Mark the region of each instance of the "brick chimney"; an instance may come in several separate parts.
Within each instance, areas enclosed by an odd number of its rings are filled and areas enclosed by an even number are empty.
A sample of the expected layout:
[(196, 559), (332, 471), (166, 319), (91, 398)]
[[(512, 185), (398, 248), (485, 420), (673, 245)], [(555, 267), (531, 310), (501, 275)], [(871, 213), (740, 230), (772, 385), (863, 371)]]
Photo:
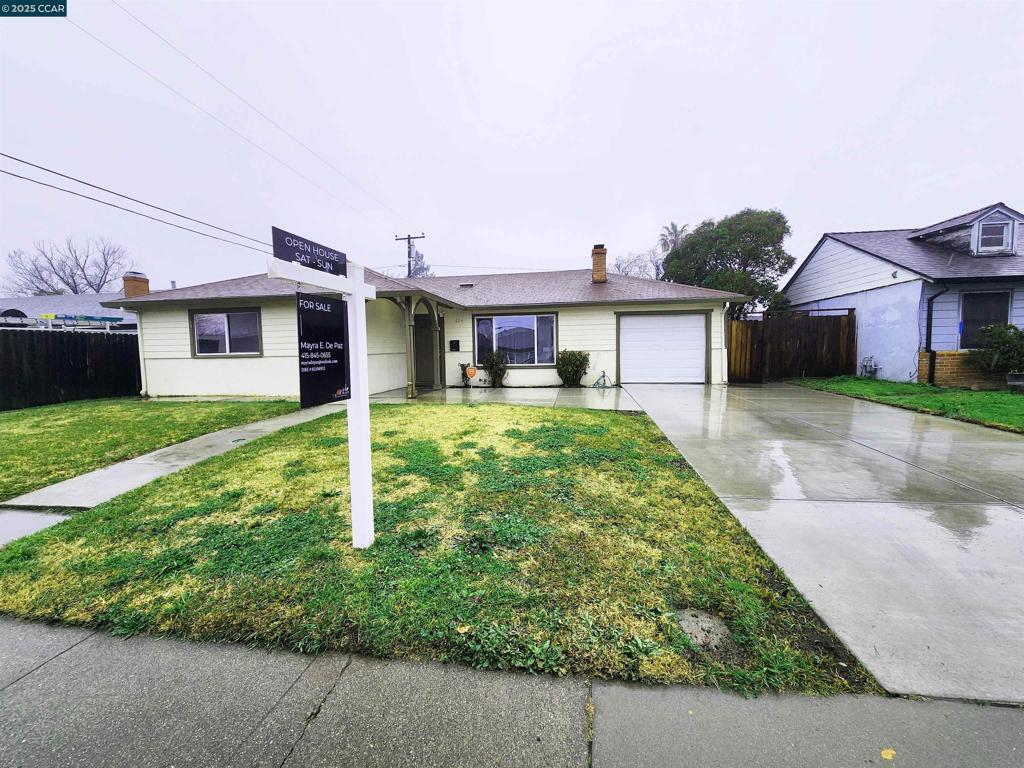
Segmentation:
[(140, 272), (131, 271), (125, 273), (123, 277), (123, 290), (125, 299), (146, 295), (150, 292), (148, 276)]
[(592, 252), (592, 283), (607, 283), (607, 278), (606, 264), (607, 256), (607, 250), (603, 244), (594, 244)]

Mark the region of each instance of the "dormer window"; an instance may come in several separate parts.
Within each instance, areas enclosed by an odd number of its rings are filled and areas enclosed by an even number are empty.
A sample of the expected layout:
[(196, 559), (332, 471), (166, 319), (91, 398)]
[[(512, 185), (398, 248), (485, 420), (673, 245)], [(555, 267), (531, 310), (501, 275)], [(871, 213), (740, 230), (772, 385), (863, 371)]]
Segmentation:
[(1010, 222), (999, 222), (995, 223), (981, 223), (979, 235), (979, 252), (991, 252), (1008, 250), (1010, 241)]

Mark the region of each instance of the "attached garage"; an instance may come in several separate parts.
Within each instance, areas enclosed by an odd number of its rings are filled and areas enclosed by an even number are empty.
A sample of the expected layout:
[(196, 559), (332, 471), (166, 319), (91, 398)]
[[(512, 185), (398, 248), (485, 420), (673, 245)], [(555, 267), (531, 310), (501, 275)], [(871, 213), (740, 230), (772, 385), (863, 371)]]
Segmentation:
[(662, 313), (622, 313), (618, 315), (618, 341), (619, 381), (624, 384), (635, 383), (707, 383), (710, 379), (709, 342), (709, 311)]

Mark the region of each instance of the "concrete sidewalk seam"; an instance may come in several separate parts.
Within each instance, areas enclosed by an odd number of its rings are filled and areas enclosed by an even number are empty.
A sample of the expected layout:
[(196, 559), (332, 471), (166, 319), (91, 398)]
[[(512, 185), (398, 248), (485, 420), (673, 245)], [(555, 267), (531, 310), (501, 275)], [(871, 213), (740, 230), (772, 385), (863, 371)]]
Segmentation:
[(79, 640), (53, 656), (45, 660), (2, 687), (0, 687), (0, 692), (4, 691), (37, 671), (43, 667), (79, 645), (85, 641), (96, 635), (99, 630), (94, 630)]
[(329, 689), (320, 700), (312, 711), (306, 717), (301, 731), (299, 735), (293, 743), (277, 768), (282, 768), (287, 764), (295, 750), (305, 736), (311, 723), (318, 717), (324, 704), (335, 690), (340, 682), (345, 672), (352, 663), (352, 655), (349, 655), (344, 666), (339, 673), (337, 678)]

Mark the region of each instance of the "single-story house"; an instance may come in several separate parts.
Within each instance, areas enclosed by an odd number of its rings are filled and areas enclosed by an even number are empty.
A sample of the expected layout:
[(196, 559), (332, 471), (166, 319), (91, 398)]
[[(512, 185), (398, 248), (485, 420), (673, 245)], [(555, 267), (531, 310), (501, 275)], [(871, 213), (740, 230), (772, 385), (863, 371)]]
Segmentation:
[(991, 383), (993, 378), (966, 365), (966, 352), (978, 343), (980, 329), (991, 324), (1012, 324), (1024, 328), (1024, 215), (1000, 202), (922, 228), (910, 229), (825, 233), (783, 289), (793, 309), (856, 309), (858, 352), (862, 373), (876, 371), (879, 377), (899, 381), (929, 381), (938, 385), (965, 386)]
[[(728, 375), (725, 345), (728, 304), (747, 298), (733, 293), (607, 273), (605, 247), (593, 247), (590, 269), (446, 277), (393, 278), (367, 269), (366, 280), (375, 286), (378, 298), (367, 303), (370, 393), (403, 390), (411, 397), (419, 390), (462, 385), (460, 364), (480, 365), (489, 350), (506, 351), (511, 364), (505, 384), (512, 387), (559, 386), (555, 365), (559, 350), (583, 350), (590, 353), (590, 368), (582, 383), (590, 384), (604, 371), (615, 382), (725, 383)], [(236, 395), (296, 397), (299, 389), (295, 283), (262, 275), (249, 276), (139, 295), (104, 304), (138, 314), (143, 391), (150, 396), (193, 396)], [(326, 293), (322, 289), (300, 285), (301, 292)], [(479, 373), (470, 386), (481, 386)]]
[(119, 308), (120, 303), (131, 294), (135, 286), (148, 285), (148, 281), (142, 273), (129, 272), (124, 277), (125, 291), (94, 294), (66, 294), (0, 297), (0, 326), (97, 330), (134, 331), (137, 324), (135, 313)]

